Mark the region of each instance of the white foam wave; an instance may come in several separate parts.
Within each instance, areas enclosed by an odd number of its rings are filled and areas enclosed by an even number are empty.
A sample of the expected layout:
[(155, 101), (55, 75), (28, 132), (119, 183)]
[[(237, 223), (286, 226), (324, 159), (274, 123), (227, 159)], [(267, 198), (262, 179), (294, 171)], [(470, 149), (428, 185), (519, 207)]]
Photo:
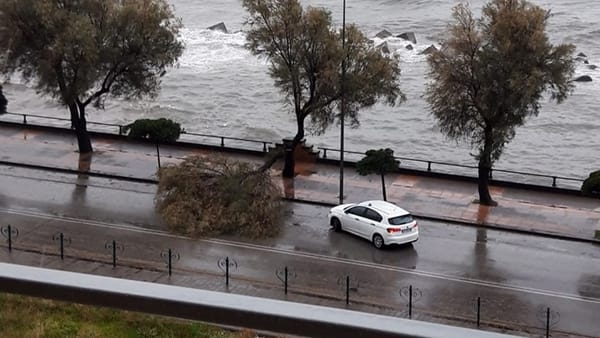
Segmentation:
[[(432, 44), (413, 44), (412, 42), (399, 38), (391, 36), (383, 39), (376, 37), (372, 38), (375, 46), (379, 46), (384, 43), (386, 43), (391, 53), (400, 57), (401, 63), (418, 63), (425, 62), (427, 55), (419, 54)], [(405, 48), (410, 45), (414, 48), (411, 50)], [(433, 44), (438, 48), (439, 48), (439, 45)]]
[(245, 48), (246, 38), (244, 32), (226, 33), (205, 29), (198, 30), (192, 29), (182, 29), (181, 34), (186, 47), (182, 56), (179, 61), (181, 67), (186, 68), (192, 71), (204, 71), (219, 70), (228, 65), (235, 63), (242, 63), (249, 66), (257, 66), (265, 64), (260, 61)]

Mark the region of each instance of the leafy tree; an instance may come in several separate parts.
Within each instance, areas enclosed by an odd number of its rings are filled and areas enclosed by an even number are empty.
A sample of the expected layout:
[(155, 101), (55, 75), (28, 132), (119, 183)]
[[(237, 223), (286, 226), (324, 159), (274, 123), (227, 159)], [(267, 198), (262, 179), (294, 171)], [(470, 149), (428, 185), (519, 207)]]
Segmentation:
[(358, 126), (358, 109), (373, 106), (379, 99), (384, 98), (386, 103), (393, 105), (405, 99), (398, 85), (400, 70), (397, 58), (384, 56), (373, 47), (361, 31), (355, 25), (349, 25), (346, 30), (345, 51), (342, 47), (341, 33), (332, 27), (332, 20), (330, 12), (322, 8), (309, 7), (304, 10), (298, 0), (243, 0), (243, 6), (249, 12), (247, 39), (247, 47), (253, 54), (267, 58), (270, 62), (269, 72), (277, 87), (285, 97), (285, 103), (295, 114), (297, 130), (291, 144), (291, 150), (286, 157), (283, 175), (287, 177), (294, 177), (294, 151), (305, 135), (305, 121), (310, 117), (311, 131), (317, 134), (323, 133), (330, 124), (339, 119), (339, 108), (342, 96), (341, 83), (341, 65), (345, 63), (344, 99), (345, 117), (352, 126)]
[(181, 133), (181, 128), (180, 124), (175, 122), (170, 119), (162, 118), (157, 119), (139, 119), (125, 126), (124, 131), (130, 138), (145, 139), (155, 142), (157, 153), (158, 168), (161, 168), (160, 159), (159, 143), (169, 143), (177, 141)]
[(573, 46), (563, 44), (555, 46), (549, 43), (545, 30), (550, 14), (545, 10), (524, 0), (493, 0), (482, 8), (482, 18), (476, 20), (467, 5), (459, 4), (453, 10), (454, 23), (449, 27), (449, 35), (441, 50), (433, 52), (428, 58), (431, 81), (428, 85), (425, 96), (442, 132), (453, 140), (469, 140), (477, 152), (474, 156), (478, 160), (479, 202), (485, 205), (496, 205), (489, 193), (489, 174), (493, 164), (500, 156), (505, 146), (515, 135), (515, 129), (525, 123), (527, 119), (538, 115), (543, 94), (549, 91), (551, 99), (561, 102), (572, 92), (573, 85), (571, 79), (574, 71)]
[(0, 114), (2, 114), (6, 113), (7, 101), (3, 93), (2, 87), (0, 84)]
[(71, 122), (77, 136), (79, 151), (84, 154), (93, 150), (86, 126), (85, 108), (91, 103), (101, 109), (107, 95), (129, 99), (157, 95), (160, 85), (160, 77), (164, 75), (167, 67), (174, 64), (183, 51), (183, 45), (178, 39), (180, 20), (176, 18), (166, 0), (88, 0), (84, 1), (66, 0), (62, 1), (48, 0), (1, 0), (0, 5), (0, 56), (3, 60), (0, 70), (5, 76), (17, 71), (27, 80), (34, 80), (38, 91), (55, 97), (70, 110)]
[(236, 161), (223, 157), (191, 156), (178, 165), (166, 166), (159, 170), (159, 179), (156, 208), (174, 232), (194, 236), (203, 236), (219, 234), (237, 234), (252, 237), (267, 237), (278, 233), (281, 214), (281, 195), (279, 187), (273, 182), (269, 171), (258, 170), (252, 163)]
[(377, 174), (381, 176), (382, 189), (383, 195), (383, 200), (387, 201), (385, 182), (385, 174), (396, 171), (399, 165), (399, 161), (395, 159), (392, 148), (385, 148), (387, 149), (372, 150), (368, 150), (365, 157), (360, 160), (356, 165), (357, 172), (361, 175)]

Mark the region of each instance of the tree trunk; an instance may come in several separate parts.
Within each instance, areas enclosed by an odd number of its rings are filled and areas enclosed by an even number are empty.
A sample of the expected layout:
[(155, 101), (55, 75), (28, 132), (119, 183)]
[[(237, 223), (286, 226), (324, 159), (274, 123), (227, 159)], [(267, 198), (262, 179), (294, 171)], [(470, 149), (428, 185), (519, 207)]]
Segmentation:
[(382, 185), (383, 199), (385, 201), (387, 201), (386, 190), (385, 183), (384, 174), (381, 174), (381, 181)]
[(478, 173), (478, 184), (479, 200), (480, 204), (490, 206), (496, 206), (497, 204), (492, 198), (489, 191), (489, 185), (490, 173), (492, 165), (493, 137), (492, 127), (488, 124), (484, 130), (484, 146), (479, 156)]
[(497, 204), (492, 198), (489, 191), (489, 182), (491, 167), (491, 157), (490, 152), (486, 152), (484, 147), (484, 153), (481, 154), (478, 166), (478, 184), (479, 200), (480, 204), (490, 206), (496, 206)]
[(294, 153), (296, 146), (294, 140), (285, 139), (283, 140), (284, 154), (284, 167), (281, 175), (285, 178), (293, 178), (295, 171), (295, 162)]
[(90, 153), (94, 151), (93, 150), (90, 137), (87, 131), (86, 121), (85, 116), (85, 107), (82, 105), (74, 103), (69, 104), (69, 109), (71, 113), (72, 123), (77, 138), (79, 151), (82, 154)]
[(304, 137), (304, 119), (297, 113), (297, 133), (294, 138), (290, 141), (284, 139), (284, 150), (285, 154), (284, 161), (284, 167), (282, 172), (282, 176), (286, 178), (293, 178), (295, 175), (295, 151), (297, 146), (301, 141)]

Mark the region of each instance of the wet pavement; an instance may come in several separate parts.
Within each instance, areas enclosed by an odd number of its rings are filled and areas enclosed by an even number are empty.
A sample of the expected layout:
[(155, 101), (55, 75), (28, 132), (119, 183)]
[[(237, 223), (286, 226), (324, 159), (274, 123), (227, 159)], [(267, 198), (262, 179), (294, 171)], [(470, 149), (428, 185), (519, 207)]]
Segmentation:
[[(340, 307), (398, 316), (407, 317), (406, 300), (400, 291), (411, 284), (420, 292), (412, 318), (474, 327), (474, 300), (481, 296), (483, 325), (486, 329), (503, 331), (518, 327), (517, 333), (538, 336), (542, 333), (541, 306), (560, 311), (560, 320), (553, 324), (553, 337), (599, 336), (600, 304), (599, 249), (592, 244), (536, 237), (493, 230), (514, 227), (536, 234), (560, 230), (557, 237), (592, 240), (589, 236), (578, 235), (576, 229), (594, 229), (598, 222), (598, 200), (504, 188), (492, 191), (500, 207), (467, 212), (475, 206), (476, 188), (474, 184), (390, 174), (388, 192), (392, 200), (426, 219), (420, 220), (422, 237), (416, 245), (377, 251), (368, 242), (343, 233), (330, 232), (324, 221), (327, 207), (293, 204), (287, 211), (286, 224), (282, 233), (274, 238), (256, 241), (224, 236), (217, 239), (195, 240), (169, 235), (152, 208), (155, 185), (77, 175), (45, 172), (10, 166), (0, 166), (0, 211), (2, 223), (20, 226), (13, 254), (0, 249), (0, 259), (10, 262), (202, 288)], [(156, 157), (152, 146), (107, 140), (94, 140), (97, 152), (81, 166), (74, 139), (68, 135), (1, 127), (2, 160), (62, 168), (96, 171), (132, 177), (152, 178), (156, 169)], [(303, 167), (303, 174), (296, 177), (293, 190), (286, 190), (289, 197), (332, 204), (336, 202), (338, 168), (321, 165)], [(348, 167), (346, 178), (346, 199), (380, 198), (379, 177), (366, 178), (357, 175)], [(176, 163), (189, 153), (207, 153), (164, 146), (162, 163)], [(165, 263), (160, 254), (168, 247), (176, 248), (180, 257), (171, 278), (166, 272)], [(218, 262), (226, 256), (236, 261), (230, 286), (226, 287)], [(57, 254), (57, 242), (51, 238), (62, 231), (70, 238), (67, 258), (62, 262)], [(287, 265), (293, 274), (288, 295), (282, 295), (282, 285), (275, 274)], [(114, 238), (121, 247), (117, 268), (112, 269), (109, 246)], [(343, 278), (351, 275), (351, 303), (345, 306)], [(486, 222), (487, 227), (440, 223), (445, 209), (453, 216), (449, 220), (474, 225)], [(259, 163), (262, 159), (246, 155), (234, 156)], [(530, 223), (520, 224), (526, 218)]]
[[(469, 224), (507, 230), (520, 231), (569, 239), (574, 239), (600, 243), (594, 236), (596, 230), (600, 230), (600, 199), (506, 187), (490, 186), (492, 195), (499, 205), (495, 207), (481, 206), (475, 202), (478, 197), (476, 183), (402, 174), (388, 174), (386, 178), (388, 199), (408, 210), (418, 217)], [(0, 129), (0, 142), (2, 146), (0, 157), (2, 161), (93, 172), (130, 177), (151, 179), (155, 177), (157, 166), (156, 149), (153, 145), (96, 137), (92, 139), (96, 152), (91, 156), (79, 156), (75, 138), (71, 134), (3, 125)], [(278, 161), (273, 168), (273, 173), (287, 198), (333, 205), (338, 203), (339, 167), (326, 164), (298, 165), (299, 174), (293, 180), (282, 179), (280, 174), (282, 163)], [(344, 180), (344, 200), (348, 202), (382, 198), (379, 176), (359, 176), (353, 168), (346, 168)], [(208, 150), (184, 148), (173, 146), (161, 146), (161, 165), (180, 162), (186, 156), (194, 154), (209, 154)], [(223, 155), (257, 163), (263, 163), (263, 157), (244, 153), (219, 153)]]
[[(595, 268), (600, 260), (600, 254), (592, 245), (488, 230), (483, 234), (473, 228), (422, 221), (422, 239), (415, 245), (376, 250), (366, 241), (344, 233), (331, 232), (321, 217), (326, 207), (295, 204), (289, 206), (289, 212), (281, 234), (273, 238), (250, 242), (232, 236), (207, 239), (193, 239), (172, 235), (155, 225), (146, 229), (119, 224), (84, 220), (37, 211), (2, 208), (0, 212), (4, 224), (12, 224), (18, 231), (12, 242), (13, 251), (9, 253), (4, 242), (0, 251), (0, 261), (200, 288), (331, 306), (402, 317), (408, 317), (406, 290), (410, 285), (414, 288), (413, 319), (475, 327), (475, 306), (477, 297), (481, 298), (482, 328), (536, 336), (542, 332), (543, 322), (537, 317), (548, 307), (560, 315), (560, 322), (553, 323), (552, 337), (594, 337), (600, 317), (600, 286)], [(164, 252), (173, 247), (173, 276), (168, 276)], [(230, 260), (230, 279), (227, 287), (221, 264), (226, 257)], [(285, 295), (281, 279), (285, 266), (289, 270), (289, 293)], [(345, 276), (350, 277), (350, 304), (345, 304)], [(60, 260), (59, 233), (63, 233), (65, 260)], [(112, 266), (112, 244), (116, 247), (116, 268)], [(119, 210), (114, 210), (111, 219), (120, 220)], [(88, 207), (82, 209), (92, 216), (96, 213)], [(114, 200), (122, 200), (116, 192)]]

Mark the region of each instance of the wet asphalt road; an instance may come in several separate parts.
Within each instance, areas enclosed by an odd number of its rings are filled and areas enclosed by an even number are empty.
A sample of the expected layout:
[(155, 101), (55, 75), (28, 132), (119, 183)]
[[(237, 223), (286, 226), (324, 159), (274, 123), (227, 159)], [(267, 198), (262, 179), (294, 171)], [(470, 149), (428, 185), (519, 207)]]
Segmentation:
[(376, 250), (366, 241), (348, 234), (331, 232), (326, 221), (327, 208), (300, 204), (286, 204), (286, 218), (281, 234), (273, 238), (248, 242), (240, 238), (228, 237), (206, 240), (193, 240), (168, 235), (153, 209), (155, 186), (150, 185), (0, 167), (0, 226), (11, 224), (19, 229), (19, 237), (14, 242), (25, 247), (43, 247), (44, 251), (55, 251), (56, 243), (51, 241), (52, 235), (62, 230), (72, 240), (68, 250), (90, 258), (109, 261), (105, 244), (114, 238), (122, 244), (124, 259), (144, 265), (161, 264), (160, 248), (173, 247), (182, 256), (176, 267), (182, 271), (220, 274), (216, 262), (227, 255), (238, 265), (233, 274), (240, 278), (272, 284), (275, 270), (287, 265), (293, 273), (293, 283), (298, 290), (343, 298), (343, 286), (338, 285), (348, 274), (351, 278), (352, 297), (366, 303), (402, 310), (406, 301), (399, 291), (410, 284), (419, 291), (419, 298), (415, 302), (415, 312), (460, 318), (472, 318), (475, 298), (482, 297), (482, 318), (497, 325), (528, 327), (525, 331), (535, 335), (543, 325), (539, 318), (539, 307), (549, 307), (560, 314), (553, 329), (585, 336), (600, 336), (600, 247), (592, 245), (420, 220), (421, 239), (415, 245)]

